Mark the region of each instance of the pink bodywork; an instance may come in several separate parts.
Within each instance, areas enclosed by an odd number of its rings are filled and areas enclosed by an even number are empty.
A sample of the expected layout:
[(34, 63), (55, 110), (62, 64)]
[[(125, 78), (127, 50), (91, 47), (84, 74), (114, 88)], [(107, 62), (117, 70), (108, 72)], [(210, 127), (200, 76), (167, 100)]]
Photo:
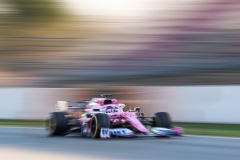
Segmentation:
[(146, 133), (150, 131), (137, 119), (137, 115), (135, 113), (129, 112), (124, 112), (120, 113), (116, 112), (117, 113), (109, 113), (108, 115), (110, 119), (113, 123), (116, 123), (122, 120), (126, 120), (128, 122), (134, 127), (140, 131)]
[[(101, 111), (105, 111), (106, 107), (111, 105), (117, 108), (117, 112), (109, 113), (107, 113), (111, 122), (116, 123), (118, 123), (122, 121), (125, 121), (129, 123), (134, 127), (141, 132), (142, 132), (146, 133), (150, 131), (137, 119), (137, 117), (136, 113), (132, 112), (123, 112), (123, 110), (120, 106), (120, 104), (118, 104), (116, 99), (112, 99), (112, 104), (103, 105), (104, 98), (95, 98), (94, 101), (97, 104), (92, 107), (91, 106), (87, 106), (87, 109), (84, 110), (87, 112), (92, 112), (92, 109), (100, 109)], [(81, 126), (83, 118), (80, 118), (78, 121), (78, 122)], [(85, 122), (89, 122), (90, 121), (89, 117)]]
[[(123, 112), (123, 107), (122, 109), (121, 104), (118, 104), (116, 99), (112, 99), (112, 104), (103, 105), (104, 98), (96, 98), (94, 99), (95, 105), (91, 106), (87, 106), (87, 109), (84, 110), (89, 113), (90, 113), (94, 110), (92, 109), (99, 109), (101, 113), (104, 112), (106, 113), (106, 108), (111, 105), (112, 107), (113, 105), (116, 109), (116, 112), (108, 113), (107, 113), (111, 122), (117, 124), (117, 123), (125, 121), (129, 123), (134, 127), (141, 132), (146, 133), (150, 132), (138, 119), (136, 112)], [(172, 130), (178, 135), (184, 134), (183, 133), (183, 129), (179, 127), (173, 127)], [(89, 123), (91, 120), (91, 118), (80, 118), (78, 121), (79, 124), (82, 125), (84, 120), (85, 123)], [(88, 124), (88, 132), (90, 132), (90, 127)], [(97, 112), (93, 112), (92, 114), (96, 113)]]

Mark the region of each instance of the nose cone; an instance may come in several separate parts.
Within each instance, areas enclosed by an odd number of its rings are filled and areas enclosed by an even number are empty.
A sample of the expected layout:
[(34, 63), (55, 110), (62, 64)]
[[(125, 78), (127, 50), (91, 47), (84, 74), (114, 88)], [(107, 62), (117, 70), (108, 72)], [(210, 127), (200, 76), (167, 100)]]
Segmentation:
[(141, 132), (147, 133), (150, 131), (138, 120), (136, 121), (129, 121), (130, 124), (135, 127), (135, 128)]
[(121, 115), (124, 117), (125, 117), (128, 122), (139, 131), (142, 132), (147, 133), (150, 131), (139, 121), (134, 113), (128, 113), (124, 112), (126, 113)]

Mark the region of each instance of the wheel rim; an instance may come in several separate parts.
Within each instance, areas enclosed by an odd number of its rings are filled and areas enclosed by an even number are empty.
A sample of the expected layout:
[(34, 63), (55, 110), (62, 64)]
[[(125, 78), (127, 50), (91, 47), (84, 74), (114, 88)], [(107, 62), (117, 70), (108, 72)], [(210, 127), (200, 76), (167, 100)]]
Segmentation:
[[(160, 127), (161, 126), (161, 122), (159, 118), (160, 117), (155, 116), (155, 125), (156, 127)], [(158, 121), (157, 122), (157, 120), (158, 120)]]
[(96, 126), (96, 121), (94, 117), (92, 120), (91, 134), (93, 138), (94, 136), (95, 138), (94, 134), (95, 136)]
[(46, 122), (46, 126), (47, 134), (49, 135), (53, 135), (56, 129), (56, 121), (54, 116), (53, 115), (49, 115)]

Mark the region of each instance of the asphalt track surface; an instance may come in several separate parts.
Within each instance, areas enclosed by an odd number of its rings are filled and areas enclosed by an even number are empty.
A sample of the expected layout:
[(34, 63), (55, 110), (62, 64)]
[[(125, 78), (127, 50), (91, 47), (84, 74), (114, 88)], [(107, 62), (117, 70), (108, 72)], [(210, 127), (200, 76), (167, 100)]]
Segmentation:
[(240, 160), (240, 138), (206, 137), (208, 136), (189, 136), (165, 138), (146, 137), (136, 138), (114, 138), (106, 140), (98, 139), (93, 139), (84, 137), (74, 134), (63, 137), (46, 137), (45, 134), (44, 129), (40, 128), (5, 127), (0, 127), (0, 155), (5, 159), (11, 160), (12, 159), (35, 159), (33, 160), (42, 159), (56, 159), (60, 160), (69, 159), (86, 159), (90, 160), (94, 159), (111, 160), (129, 159), (134, 160), (175, 160), (204, 160), (202, 159), (211, 160)]

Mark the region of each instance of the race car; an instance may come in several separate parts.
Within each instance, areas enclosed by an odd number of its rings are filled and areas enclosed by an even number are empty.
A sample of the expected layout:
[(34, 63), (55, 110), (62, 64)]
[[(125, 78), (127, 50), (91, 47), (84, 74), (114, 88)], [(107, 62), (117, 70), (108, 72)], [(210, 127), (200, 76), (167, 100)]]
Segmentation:
[(134, 110), (123, 111), (125, 104), (121, 103), (118, 103), (117, 99), (111, 99), (112, 94), (101, 94), (101, 98), (92, 98), (91, 100), (69, 101), (58, 101), (56, 107), (57, 111), (48, 114), (45, 122), (46, 126), (47, 135), (50, 136), (62, 135), (63, 136), (72, 133), (79, 133), (79, 135), (85, 136), (93, 138), (110, 138), (114, 136), (119, 137), (129, 137), (152, 136), (156, 137), (176, 135), (183, 135), (183, 129), (179, 127), (172, 127), (170, 118), (167, 112), (158, 112), (153, 114), (153, 116), (149, 117), (144, 116), (144, 114), (140, 112), (140, 107), (135, 107)]

